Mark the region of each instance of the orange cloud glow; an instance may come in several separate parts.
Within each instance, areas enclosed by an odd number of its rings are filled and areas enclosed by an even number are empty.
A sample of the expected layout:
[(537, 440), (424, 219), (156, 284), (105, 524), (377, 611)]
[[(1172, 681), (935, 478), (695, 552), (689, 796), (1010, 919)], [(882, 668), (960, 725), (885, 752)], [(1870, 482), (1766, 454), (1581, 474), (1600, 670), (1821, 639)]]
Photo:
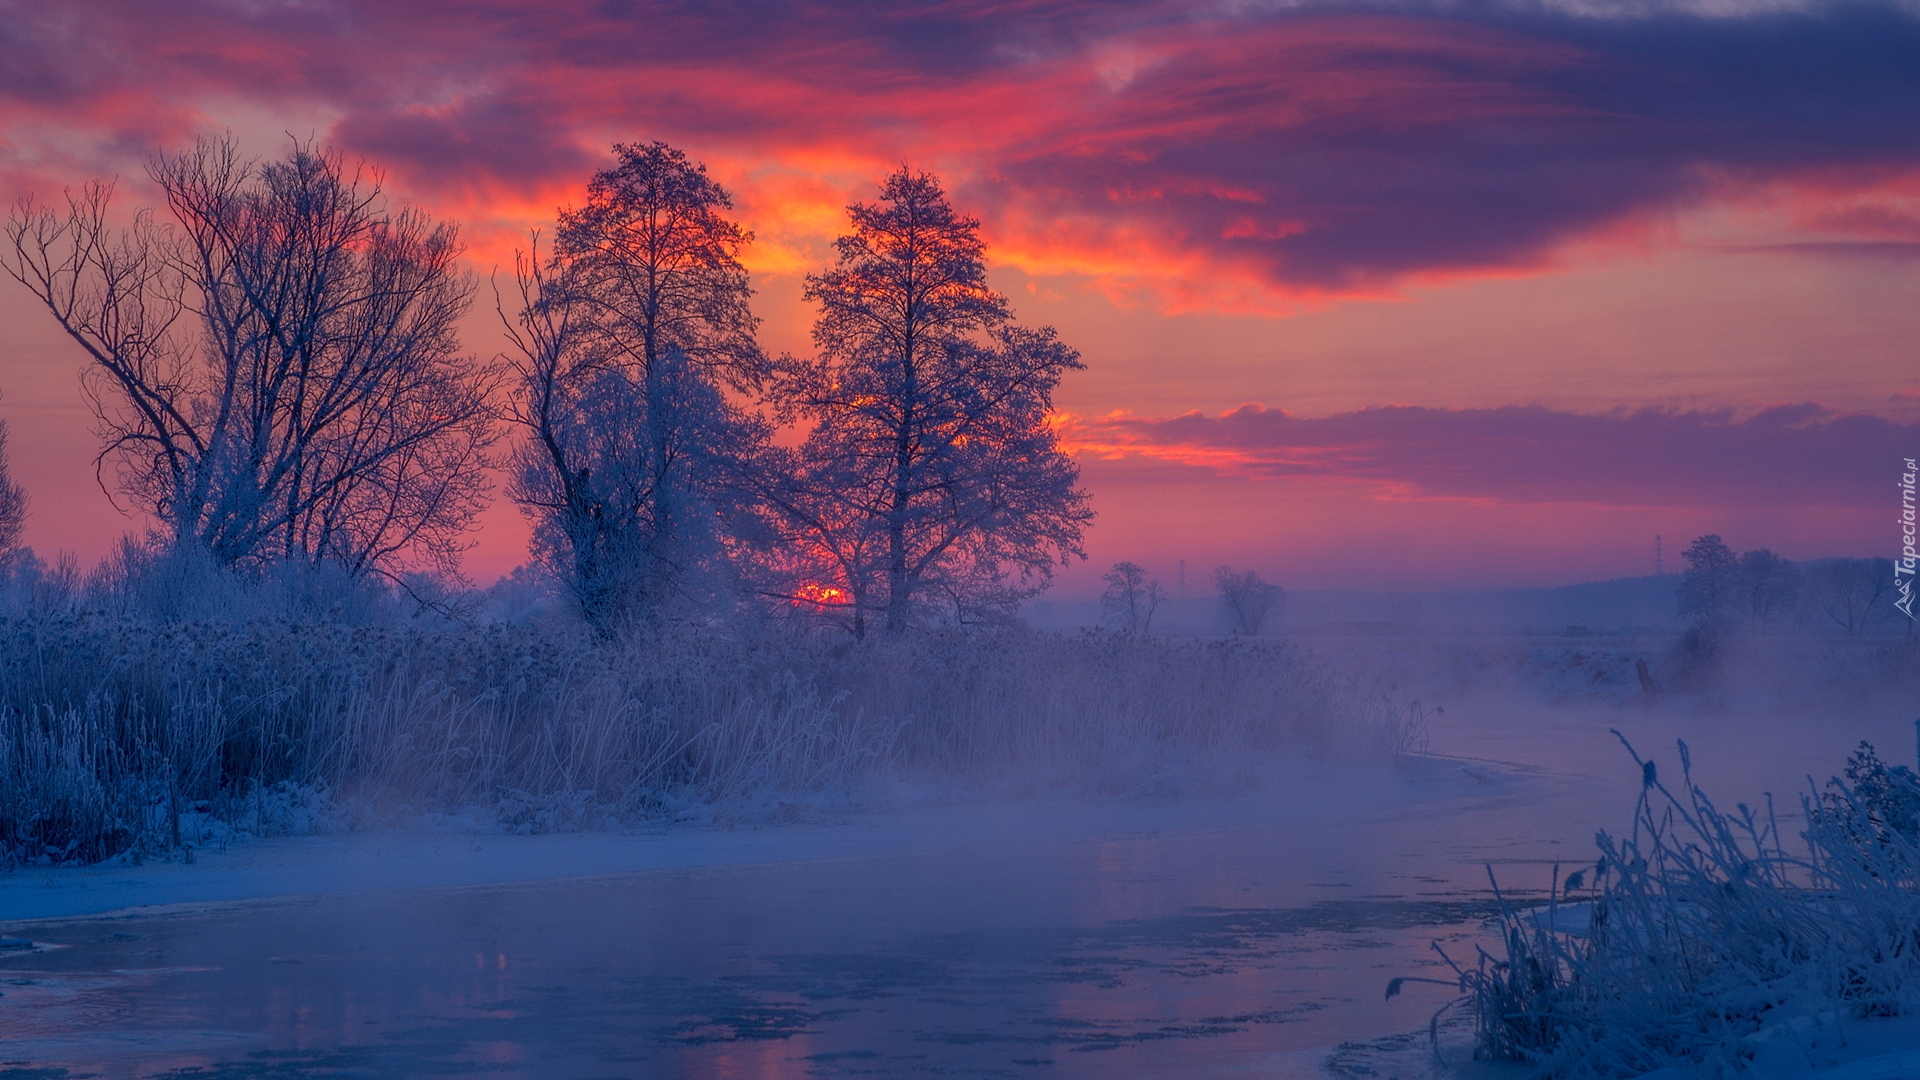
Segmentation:
[[(1028, 322), (1056, 322), (1090, 367), (1060, 388), (1059, 434), (1083, 461), (1102, 516), (1095, 559), (1162, 529), (1166, 552), (1235, 533), (1313, 536), (1319, 573), (1337, 576), (1349, 536), (1419, 510), (1468, 563), (1476, 527), (1512, 529), (1511, 557), (1571, 574), (1588, 550), (1554, 536), (1556, 511), (1607, 537), (1715, 523), (1856, 550), (1867, 543), (1885, 454), (1914, 452), (1911, 341), (1920, 328), (1909, 272), (1920, 248), (1920, 20), (1893, 0), (1765, 6), (1723, 13), (1640, 5), (1345, 3), (1267, 5), (1023, 0), (1007, 2), (672, 5), (652, 0), (343, 0), (319, 5), (79, 0), (11, 8), (0, 30), (0, 194), (15, 197), (119, 174), (124, 204), (151, 202), (141, 172), (150, 153), (228, 129), (268, 156), (289, 136), (319, 138), (385, 172), (390, 193), (462, 225), (471, 265), (483, 278), (578, 199), (614, 141), (668, 140), (702, 162), (734, 194), (769, 350), (809, 348), (799, 278), (829, 262), (847, 207), (903, 162), (941, 174), (958, 208), (981, 218), (996, 276)], [(36, 493), (35, 544), (98, 553), (128, 522), (105, 507), (86, 465), (95, 449), (71, 377), (80, 360), (18, 293), (0, 290), (0, 378), (17, 471)], [(525, 528), (510, 505), (489, 510), (473, 565), (482, 576), (524, 559)], [(485, 289), (463, 335), (482, 357), (500, 347)]]

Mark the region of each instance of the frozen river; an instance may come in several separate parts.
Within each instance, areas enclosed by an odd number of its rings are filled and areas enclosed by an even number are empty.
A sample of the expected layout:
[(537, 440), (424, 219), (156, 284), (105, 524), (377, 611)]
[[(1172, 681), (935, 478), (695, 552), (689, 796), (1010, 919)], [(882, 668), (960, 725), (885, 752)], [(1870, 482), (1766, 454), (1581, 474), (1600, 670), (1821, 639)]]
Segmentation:
[[(1466, 959), (1490, 908), (1487, 865), (1513, 890), (1544, 889), (1553, 863), (1588, 860), (1593, 830), (1625, 819), (1635, 771), (1604, 729), (1624, 717), (1561, 714), (1479, 720), (1458, 711), (1434, 732), (1434, 755), (1394, 769), (1355, 770), (1279, 782), (1260, 797), (1045, 802), (910, 809), (831, 827), (678, 830), (631, 837), (361, 837), (260, 846), (252, 862), (74, 874), (22, 871), (0, 888), (6, 931), (53, 947), (0, 961), (0, 1077), (368, 1078), (476, 1075), (519, 1078), (710, 1077), (1041, 1077), (1412, 1076), (1431, 1070), (1425, 1024), (1450, 995), (1437, 986), (1382, 1000), (1389, 977), (1444, 974), (1430, 941)], [(1809, 768), (1832, 773), (1860, 736), (1897, 748), (1912, 728), (1865, 729), (1626, 716), (1642, 749), (1669, 753), (1673, 734), (1690, 737), (1710, 790), (1749, 799), (1764, 785), (1786, 795)], [(198, 902), (86, 918), (129, 897)]]

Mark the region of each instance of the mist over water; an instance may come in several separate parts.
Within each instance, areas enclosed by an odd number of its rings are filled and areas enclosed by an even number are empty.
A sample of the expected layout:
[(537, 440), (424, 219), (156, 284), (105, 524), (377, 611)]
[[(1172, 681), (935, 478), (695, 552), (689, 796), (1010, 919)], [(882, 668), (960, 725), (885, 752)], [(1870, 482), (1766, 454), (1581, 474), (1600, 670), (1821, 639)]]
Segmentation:
[[(1423, 1075), (1435, 1067), (1424, 1028), (1452, 993), (1424, 985), (1384, 1001), (1385, 981), (1399, 975), (1450, 977), (1430, 942), (1467, 962), (1495, 911), (1489, 869), (1509, 899), (1527, 900), (1594, 855), (1593, 832), (1625, 826), (1639, 773), (1610, 728), (1675, 772), (1673, 740), (1690, 743), (1697, 780), (1727, 803), (1774, 794), (1783, 818), (1793, 819), (1809, 776), (1823, 781), (1863, 737), (1904, 762), (1914, 739), (1908, 683), (1873, 684), (1875, 644), (1758, 643), (1726, 657), (1717, 690), (1646, 700), (1631, 674), (1634, 656), (1662, 658), (1651, 639), (1318, 638), (1315, 654), (1381, 674), (1426, 717), (1418, 747), (1394, 763), (1299, 757), (1245, 792), (892, 803), (828, 827), (705, 827), (570, 842), (680, 847), (684, 869), (391, 892), (374, 881), (338, 882), (331, 895), (12, 925), (11, 933), (60, 948), (4, 955), (5, 1058), (46, 1076), (284, 1078), (492, 1075), (511, 1077), (1071, 1076), (1076, 1077)], [(0, 891), (0, 911), (22, 915), (62, 879), (23, 870)], [(505, 838), (443, 835), (430, 842), (434, 859), (481, 859)], [(1443, 1025), (1443, 1051), (1465, 1060), (1459, 1030)], [(814, 838), (864, 829), (860, 842), (832, 848)]]
[(0, 182), (10, 192), (0, 282), (0, 1080), (1071, 1078), (1075, 1080), (1896, 1080), (1920, 1043), (1920, 633), (1911, 611), (1920, 390), (1912, 381), (1914, 210), (1920, 21), (1912, 0), (1799, 3), (718, 5), (369, 3), (128, 5), (73, 0), (0, 11)]
[[(182, 916), (45, 925), (32, 934), (74, 947), (12, 962), (10, 975), (87, 984), (14, 1051), (132, 1078), (230, 1057), (236, 1075), (324, 1075), (348, 1065), (384, 1077), (469, 1068), (520, 1076), (1109, 1075), (1220, 1074), (1276, 1054), (1311, 1054), (1356, 1035), (1419, 1027), (1425, 1002), (1379, 1000), (1387, 972), (1425, 964), (1428, 938), (1468, 939), (1491, 909), (1450, 834), (1463, 829), (1510, 859), (1522, 836), (1493, 836), (1513, 796), (1489, 800), (1470, 776), (1405, 779), (1373, 772), (1299, 784), (1291, 795), (1169, 806), (1131, 804), (1088, 812), (1044, 805), (976, 809), (927, 819), (910, 849), (860, 858), (600, 878), (574, 883), (286, 902)], [(1412, 824), (1436, 814), (1456, 822), (1452, 829)], [(1039, 839), (1022, 838), (1022, 819), (1037, 819)], [(114, 1018), (108, 1034), (87, 1022), (104, 1013)]]

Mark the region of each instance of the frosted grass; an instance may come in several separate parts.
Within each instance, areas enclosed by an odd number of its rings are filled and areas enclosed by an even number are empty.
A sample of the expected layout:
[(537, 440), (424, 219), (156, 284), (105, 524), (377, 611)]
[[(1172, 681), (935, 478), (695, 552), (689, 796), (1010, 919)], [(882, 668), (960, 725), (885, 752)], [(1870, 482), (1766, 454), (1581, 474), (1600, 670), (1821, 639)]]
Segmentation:
[(1849, 764), (1846, 777), (1800, 799), (1801, 832), (1789, 839), (1773, 803), (1722, 810), (1693, 781), (1688, 747), (1680, 743), (1681, 780), (1677, 793), (1628, 745), (1644, 779), (1629, 833), (1598, 835), (1599, 862), (1572, 874), (1544, 909), (1504, 905), (1499, 922), (1504, 958), (1481, 952), (1474, 967), (1455, 969), (1476, 1028), (1476, 1058), (1533, 1063), (1540, 1076), (1608, 1080), (1675, 1067), (1690, 1075), (1730, 1075), (1748, 1067), (1767, 1042), (1800, 1039), (1822, 1026), (1914, 1014), (1920, 1004), (1920, 782), (1909, 769), (1886, 767), (1865, 743)]
[(721, 813), (767, 818), (857, 798), (878, 781), (910, 780), (994, 793), (1053, 791), (1094, 794), (1219, 789), (1253, 784), (1282, 757), (1391, 756), (1406, 749), (1419, 725), (1385, 698), (1285, 645), (1044, 634), (1012, 629), (954, 630), (866, 644), (781, 623), (734, 631), (688, 627), (605, 645), (562, 626), (500, 623), (396, 625), (280, 615), (237, 621), (168, 620), (141, 611), (88, 609), (20, 612), (0, 619), (0, 817), (0, 857), (18, 864), (153, 858), (239, 832), (297, 831), (329, 816), (477, 812), (505, 829), (532, 832)]

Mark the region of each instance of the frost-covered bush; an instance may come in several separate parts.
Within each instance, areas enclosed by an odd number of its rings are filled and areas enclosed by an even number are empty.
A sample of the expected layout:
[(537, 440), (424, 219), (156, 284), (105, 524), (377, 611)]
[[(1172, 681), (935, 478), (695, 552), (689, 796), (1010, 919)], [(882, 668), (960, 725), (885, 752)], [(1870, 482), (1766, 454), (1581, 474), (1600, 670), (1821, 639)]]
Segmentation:
[(985, 790), (1161, 791), (1250, 782), (1282, 754), (1400, 753), (1413, 731), (1387, 703), (1281, 645), (1159, 642), (1134, 637), (1064, 636), (1007, 629), (936, 632), (865, 644), (785, 625), (681, 628), (607, 643), (557, 619), (466, 624), (447, 617), (383, 617), (377, 599), (325, 604), (289, 582), (267, 583), (222, 618), (172, 618), (205, 611), (185, 594), (193, 569), (161, 568), (162, 584), (114, 590), (114, 601), (18, 608), (0, 622), (0, 861), (57, 862), (154, 855), (233, 834), (299, 828), (327, 814), (485, 812), (505, 828), (534, 831), (688, 815), (690, 807), (737, 807), (743, 813), (856, 790), (871, 777), (909, 778)]
[(1678, 795), (1661, 781), (1654, 763), (1637, 757), (1645, 778), (1629, 834), (1599, 834), (1600, 861), (1568, 878), (1565, 903), (1558, 896), (1547, 909), (1507, 909), (1501, 922), (1505, 959), (1486, 955), (1460, 978), (1475, 1017), (1479, 1057), (1535, 1062), (1544, 1076), (1617, 1079), (1674, 1066), (1711, 1075), (1737, 1069), (1752, 1058), (1759, 1041), (1805, 1023), (1905, 1014), (1920, 1009), (1920, 853), (1913, 826), (1920, 786), (1910, 769), (1886, 767), (1864, 743), (1841, 779), (1801, 801), (1806, 827), (1790, 849), (1772, 806), (1721, 811), (1692, 781), (1686, 746), (1680, 745), (1683, 781)]

